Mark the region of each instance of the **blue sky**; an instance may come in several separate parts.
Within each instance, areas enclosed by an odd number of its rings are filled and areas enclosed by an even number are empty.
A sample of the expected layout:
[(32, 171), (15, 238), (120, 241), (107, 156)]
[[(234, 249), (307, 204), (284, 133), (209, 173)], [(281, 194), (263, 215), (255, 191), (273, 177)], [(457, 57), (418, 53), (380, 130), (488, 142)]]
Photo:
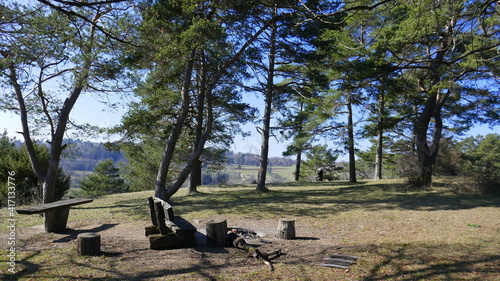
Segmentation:
[[(84, 123), (105, 127), (114, 125), (119, 123), (122, 116), (126, 111), (125, 106), (130, 100), (115, 98), (110, 98), (112, 102), (120, 101), (122, 105), (113, 110), (108, 109), (103, 103), (97, 101), (96, 97), (90, 94), (84, 94), (78, 101), (71, 115), (73, 119), (79, 124)], [(243, 127), (245, 131), (252, 132), (251, 136), (244, 138), (240, 136), (235, 136), (235, 141), (231, 148), (234, 152), (239, 152), (260, 154), (261, 136), (257, 132), (255, 127), (260, 125), (248, 124)], [(19, 117), (11, 113), (0, 112), (0, 131), (6, 129), (10, 137), (14, 137), (19, 140), (23, 138), (15, 132), (21, 131), (20, 121)], [(287, 146), (288, 142), (271, 138), (270, 143), (270, 157), (280, 157)], [(500, 127), (490, 128), (487, 125), (472, 127), (466, 134), (472, 136), (494, 133), (500, 134)], [(246, 94), (244, 99), (250, 104), (257, 107), (262, 115), (264, 113), (262, 98), (253, 94)], [(99, 138), (88, 140), (100, 142), (110, 140), (106, 135)], [(369, 144), (368, 141), (359, 141), (360, 148), (363, 149)], [(346, 160), (347, 156), (341, 156), (339, 160)], [(322, 142), (328, 143), (327, 140)]]

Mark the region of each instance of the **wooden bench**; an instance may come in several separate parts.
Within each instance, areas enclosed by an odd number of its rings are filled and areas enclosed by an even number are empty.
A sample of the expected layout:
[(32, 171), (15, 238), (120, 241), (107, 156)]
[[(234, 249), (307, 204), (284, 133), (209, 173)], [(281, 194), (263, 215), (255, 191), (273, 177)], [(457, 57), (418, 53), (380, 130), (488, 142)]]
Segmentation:
[(66, 229), (70, 207), (72, 206), (89, 203), (93, 201), (93, 199), (76, 198), (74, 199), (62, 200), (35, 206), (31, 206), (22, 208), (15, 209), (18, 214), (24, 214), (28, 215), (35, 214), (39, 214), (43, 213), (45, 218), (45, 228), (46, 232), (54, 232), (61, 231)]
[(159, 199), (160, 198), (148, 197), (148, 203), (152, 224), (152, 226), (146, 227), (145, 232), (148, 237), (151, 249), (170, 249), (190, 247), (196, 244), (196, 240), (195, 236), (196, 228), (188, 221), (178, 216), (174, 216), (173, 210), (172, 206), (163, 200)]

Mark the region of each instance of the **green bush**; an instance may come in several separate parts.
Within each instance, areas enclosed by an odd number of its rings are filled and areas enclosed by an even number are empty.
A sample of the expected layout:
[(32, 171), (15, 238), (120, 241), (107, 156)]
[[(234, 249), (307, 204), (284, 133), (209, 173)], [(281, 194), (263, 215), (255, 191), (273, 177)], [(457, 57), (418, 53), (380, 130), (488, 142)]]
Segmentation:
[[(17, 205), (25, 205), (42, 201), (42, 184), (35, 175), (31, 167), (30, 161), (25, 145), (16, 148), (15, 141), (7, 137), (5, 131), (0, 138), (0, 206), (7, 205), (9, 173), (14, 173), (12, 177), (11, 181), (15, 186), (15, 201)], [(62, 169), (59, 167), (56, 183), (56, 200), (60, 200), (70, 188), (71, 180), (70, 176), (65, 175)], [(36, 153), (43, 171), (47, 171), (50, 156), (48, 148), (40, 144), (35, 144)]]

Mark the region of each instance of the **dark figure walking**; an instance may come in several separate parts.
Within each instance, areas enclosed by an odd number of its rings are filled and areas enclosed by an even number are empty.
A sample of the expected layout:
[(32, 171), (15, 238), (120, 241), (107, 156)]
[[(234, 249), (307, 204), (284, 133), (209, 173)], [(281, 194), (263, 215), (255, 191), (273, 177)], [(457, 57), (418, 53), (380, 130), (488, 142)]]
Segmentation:
[(319, 181), (323, 181), (323, 173), (324, 173), (322, 168), (319, 168), (317, 174), (317, 180)]

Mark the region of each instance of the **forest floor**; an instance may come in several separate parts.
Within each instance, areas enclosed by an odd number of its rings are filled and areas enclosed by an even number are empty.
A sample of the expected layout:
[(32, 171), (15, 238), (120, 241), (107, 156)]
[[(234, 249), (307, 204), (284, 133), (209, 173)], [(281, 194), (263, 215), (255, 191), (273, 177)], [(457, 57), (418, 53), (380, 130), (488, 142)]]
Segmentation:
[[(8, 244), (12, 235), (7, 226), (0, 228), (1, 250), (2, 260), (8, 260), (11, 253), (15, 253), (15, 273), (11, 273), (9, 263), (3, 262), (0, 267), (0, 280), (500, 280), (500, 198), (450, 193), (443, 182), (428, 190), (410, 191), (399, 181), (365, 182), (354, 184), (338, 182), (294, 183), (269, 186), (269, 193), (255, 193), (252, 187), (201, 187), (199, 194), (187, 196), (182, 191), (171, 199), (175, 214), (189, 220), (198, 230), (198, 244), (191, 248), (167, 250), (151, 250), (143, 229), (150, 224), (146, 198), (153, 195), (151, 191), (111, 195), (96, 199), (92, 203), (73, 207), (70, 212), (67, 231), (60, 233), (44, 233), (43, 218), (16, 214), (15, 251)], [(226, 219), (228, 226), (252, 230), (260, 236), (246, 241), (264, 253), (281, 249), (282, 255), (273, 260), (273, 272), (261, 261), (249, 256), (246, 252), (231, 247), (219, 248), (207, 247), (204, 232), (206, 222), (212, 219)], [(95, 257), (81, 257), (76, 254), (76, 236), (84, 232), (96, 232), (100, 234), (102, 255)], [(275, 236), (279, 218), (294, 218), (297, 238), (293, 240), (280, 240)], [(320, 266), (328, 256), (339, 254), (359, 257), (356, 263), (345, 269)], [(8, 226), (9, 210), (1, 209), (0, 218)]]

